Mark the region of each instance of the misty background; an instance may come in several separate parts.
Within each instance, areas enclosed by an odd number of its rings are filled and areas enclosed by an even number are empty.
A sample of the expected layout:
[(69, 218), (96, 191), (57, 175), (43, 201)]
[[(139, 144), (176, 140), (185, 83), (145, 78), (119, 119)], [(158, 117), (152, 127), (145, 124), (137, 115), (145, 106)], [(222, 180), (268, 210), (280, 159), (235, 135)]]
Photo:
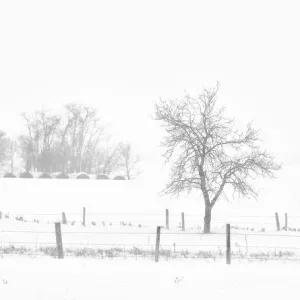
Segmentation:
[[(160, 187), (167, 177), (167, 168), (163, 168), (163, 161), (159, 145), (163, 132), (151, 118), (154, 104), (160, 99), (173, 99), (182, 97), (185, 90), (195, 96), (205, 87), (211, 87), (220, 81), (219, 105), (226, 107), (226, 115), (236, 118), (237, 126), (242, 127), (252, 120), (254, 127), (260, 129), (264, 147), (274, 154), (278, 161), (283, 163), (283, 169), (280, 174), (282, 183), (270, 183), (269, 194), (264, 196), (271, 204), (272, 199), (283, 197), (292, 204), (292, 208), (299, 209), (296, 192), (297, 176), (300, 159), (298, 125), (298, 76), (300, 63), (298, 35), (299, 21), (296, 1), (286, 1), (284, 5), (279, 1), (253, 1), (249, 3), (238, 1), (154, 1), (147, 3), (136, 1), (62, 1), (43, 2), (37, 1), (12, 1), (0, 3), (0, 96), (1, 102), (0, 129), (15, 139), (24, 128), (20, 113), (44, 108), (59, 112), (67, 103), (79, 103), (97, 108), (103, 122), (109, 124), (107, 132), (116, 139), (130, 142), (143, 161), (143, 177)], [(263, 183), (265, 189), (269, 183)]]

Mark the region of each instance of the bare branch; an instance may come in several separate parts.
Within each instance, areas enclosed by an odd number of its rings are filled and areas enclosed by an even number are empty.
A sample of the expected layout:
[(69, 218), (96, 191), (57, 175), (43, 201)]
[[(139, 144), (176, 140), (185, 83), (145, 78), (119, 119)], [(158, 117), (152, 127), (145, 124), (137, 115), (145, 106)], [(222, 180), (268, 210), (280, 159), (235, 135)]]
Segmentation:
[(196, 189), (201, 190), (206, 207), (211, 209), (221, 196), (225, 194), (226, 186), (231, 186), (235, 192), (245, 197), (250, 196), (256, 197), (257, 193), (251, 184), (251, 180), (259, 176), (274, 178), (276, 172), (281, 166), (275, 162), (275, 157), (260, 148), (259, 131), (254, 129), (250, 123), (246, 127), (245, 131), (236, 130), (234, 119), (226, 118), (224, 107), (217, 108), (217, 95), (219, 88), (219, 83), (216, 88), (204, 90), (197, 98), (192, 98), (187, 92), (182, 100), (160, 100), (155, 106), (155, 118), (167, 132), (161, 144), (166, 150), (164, 155), (167, 162), (174, 161), (171, 170), (170, 180), (163, 192), (177, 196), (183, 191), (189, 191)]

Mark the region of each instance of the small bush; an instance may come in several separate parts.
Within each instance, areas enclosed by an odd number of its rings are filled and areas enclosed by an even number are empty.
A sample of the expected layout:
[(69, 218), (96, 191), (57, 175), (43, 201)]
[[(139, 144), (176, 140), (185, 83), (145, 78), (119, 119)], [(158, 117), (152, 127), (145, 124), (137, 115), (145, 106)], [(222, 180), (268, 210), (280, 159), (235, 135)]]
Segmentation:
[(129, 250), (129, 254), (136, 255), (140, 255), (144, 254), (144, 251), (143, 250), (136, 247), (133, 247), (133, 248)]
[(69, 179), (69, 176), (66, 174), (64, 173), (60, 173), (54, 178), (59, 179)]
[(93, 221), (90, 223), (94, 226), (96, 226), (96, 222), (94, 221)]
[(19, 178), (33, 178), (33, 175), (29, 172), (24, 172), (20, 174)]
[(109, 180), (110, 178), (106, 175), (102, 174), (98, 174), (100, 175), (97, 175), (96, 179), (101, 180)]
[(121, 176), (116, 176), (112, 179), (117, 180), (126, 180), (125, 177)]
[(57, 255), (57, 249), (55, 247), (47, 246), (45, 247), (41, 247), (39, 248), (40, 252), (43, 252), (41, 253), (54, 257), (58, 256)]
[(77, 179), (90, 179), (89, 175), (85, 174), (86, 173), (82, 173), (75, 178)]
[(39, 178), (44, 179), (50, 179), (53, 178), (49, 175), (51, 174), (46, 173), (44, 173), (40, 175)]
[(23, 216), (16, 216), (15, 218), (17, 221), (21, 221), (25, 222), (25, 220)]
[(16, 178), (16, 176), (12, 173), (8, 173), (4, 174), (3, 178)]
[(78, 257), (93, 257), (97, 256), (97, 254), (96, 250), (91, 248), (86, 248), (86, 247), (84, 248), (79, 248), (73, 249), (67, 248), (65, 251), (66, 254), (69, 254), (74, 255)]

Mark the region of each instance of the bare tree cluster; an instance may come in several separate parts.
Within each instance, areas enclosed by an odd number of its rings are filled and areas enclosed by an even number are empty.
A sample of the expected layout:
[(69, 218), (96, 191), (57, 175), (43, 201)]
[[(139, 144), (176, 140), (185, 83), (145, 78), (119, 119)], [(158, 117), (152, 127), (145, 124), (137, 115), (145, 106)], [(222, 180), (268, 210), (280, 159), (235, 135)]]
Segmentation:
[(64, 107), (64, 112), (60, 115), (55, 114), (48, 110), (40, 110), (36, 111), (32, 114), (24, 113), (21, 116), (24, 121), (25, 129), (24, 134), (20, 135), (18, 142), (9, 140), (3, 132), (0, 132), (0, 161), (10, 166), (11, 173), (15, 168), (15, 162), (16, 154), (19, 153), (23, 162), (26, 171), (51, 172), (77, 173), (81, 172), (103, 174), (109, 175), (113, 172), (117, 172), (125, 177), (129, 179), (133, 178), (132, 174), (136, 163), (132, 161), (133, 156), (131, 147), (127, 143), (130, 161), (125, 169), (124, 154), (120, 150), (124, 144), (111, 145), (103, 142), (106, 138), (105, 133), (106, 126), (102, 124), (96, 109), (88, 106), (73, 104), (69, 104)]
[(4, 164), (2, 163), (5, 163), (7, 159), (7, 139), (6, 134), (2, 131), (0, 131), (0, 166)]
[(257, 176), (268, 177), (274, 177), (274, 172), (279, 169), (280, 165), (276, 163), (273, 156), (259, 147), (259, 132), (253, 128), (251, 124), (248, 124), (246, 130), (242, 132), (235, 129), (234, 120), (224, 117), (224, 108), (218, 108), (216, 98), (219, 86), (213, 89), (205, 90), (196, 99), (186, 94), (183, 100), (171, 100), (167, 101), (161, 100), (155, 107), (155, 120), (159, 121), (166, 131), (166, 135), (162, 142), (162, 146), (166, 147), (165, 157), (167, 162), (173, 161), (171, 171), (170, 180), (164, 191), (166, 194), (177, 195), (184, 191), (190, 192), (195, 189), (200, 191), (205, 205), (204, 233), (209, 233), (211, 229), (211, 217), (212, 209), (222, 195), (225, 196), (225, 188), (229, 187), (240, 196), (258, 196), (250, 180)]
[(5, 132), (1, 131), (0, 132), (0, 167), (2, 167), (6, 165), (9, 165), (9, 169), (11, 173), (13, 173), (15, 169), (15, 161), (18, 151), (18, 146), (16, 142), (12, 140), (7, 136)]

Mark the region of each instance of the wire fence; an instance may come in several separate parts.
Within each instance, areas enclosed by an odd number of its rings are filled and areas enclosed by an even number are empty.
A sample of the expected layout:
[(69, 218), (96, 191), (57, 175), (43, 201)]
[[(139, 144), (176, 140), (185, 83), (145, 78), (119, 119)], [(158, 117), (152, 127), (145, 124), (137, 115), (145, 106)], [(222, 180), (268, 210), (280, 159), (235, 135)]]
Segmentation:
[[(226, 223), (231, 223), (231, 245), (230, 252), (233, 258), (237, 259), (266, 260), (300, 259), (300, 234), (294, 233), (300, 230), (300, 216), (284, 216), (284, 226), (280, 226), (274, 216), (229, 216), (225, 219), (215, 218), (212, 223), (213, 232), (209, 234), (204, 234), (200, 223), (204, 216), (195, 214), (170, 213), (168, 209), (163, 213), (105, 213), (87, 212), (85, 207), (81, 213), (66, 213), (0, 212), (0, 219), (18, 221), (28, 223), (24, 226), (13, 222), (12, 226), (0, 226), (0, 255), (17, 253), (22, 254), (42, 254), (57, 257), (57, 236), (52, 224), (59, 222), (64, 224), (62, 228), (62, 242), (66, 256), (88, 256), (104, 258), (124, 257), (125, 258), (134, 256), (136, 258), (156, 257), (158, 252), (164, 258), (196, 258), (215, 259), (224, 258), (228, 254), (227, 235), (225, 228)], [(162, 227), (159, 246), (157, 246), (157, 226)], [(37, 223), (33, 226), (29, 224)]]
[[(109, 229), (101, 230), (91, 227), (73, 227), (66, 225), (62, 227), (62, 237), (65, 256), (105, 258), (128, 258), (133, 257), (137, 259), (155, 258), (156, 252), (157, 232), (149, 230), (133, 228), (129, 231)], [(232, 226), (231, 237), (231, 254), (233, 259), (264, 260), (281, 260), (296, 261), (300, 260), (300, 235), (288, 231), (267, 233), (268, 232), (240, 232)], [(226, 232), (224, 226), (224, 230), (214, 231), (207, 235), (197, 229), (190, 229), (183, 231), (179, 229), (169, 229), (162, 228), (159, 247), (159, 256), (165, 259), (189, 258), (194, 259), (210, 259), (217, 260), (226, 258)], [(49, 255), (57, 258), (57, 242), (54, 227), (50, 223), (45, 231), (42, 225), (40, 230), (22, 230), (12, 229), (6, 230), (4, 225), (0, 227), (0, 256), (18, 254), (37, 256), (42, 255)]]
[[(131, 212), (123, 213), (101, 212), (91, 212), (87, 211), (85, 214), (85, 225), (100, 226), (104, 227), (108, 226), (112, 227), (125, 226), (154, 228), (159, 225), (167, 227), (178, 228), (182, 227), (182, 213), (168, 213), (168, 221), (165, 219), (167, 218), (166, 213), (159, 213)], [(276, 229), (275, 215), (255, 216), (238, 216), (233, 215), (225, 217), (213, 217), (212, 222), (213, 226), (221, 228), (227, 223), (231, 224), (233, 228), (249, 231), (260, 231)], [(62, 221), (62, 212), (57, 213), (33, 212), (0, 212), (3, 219), (14, 219), (20, 221), (31, 223), (38, 223), (49, 224), (55, 222)], [(188, 214), (184, 214), (184, 221), (186, 228), (196, 228), (201, 229), (203, 225), (204, 215), (186, 213)], [(279, 228), (283, 229), (287, 226), (290, 231), (300, 232), (300, 216), (288, 216), (288, 225), (285, 219)], [(66, 224), (73, 225), (83, 224), (83, 212), (65, 212)]]

